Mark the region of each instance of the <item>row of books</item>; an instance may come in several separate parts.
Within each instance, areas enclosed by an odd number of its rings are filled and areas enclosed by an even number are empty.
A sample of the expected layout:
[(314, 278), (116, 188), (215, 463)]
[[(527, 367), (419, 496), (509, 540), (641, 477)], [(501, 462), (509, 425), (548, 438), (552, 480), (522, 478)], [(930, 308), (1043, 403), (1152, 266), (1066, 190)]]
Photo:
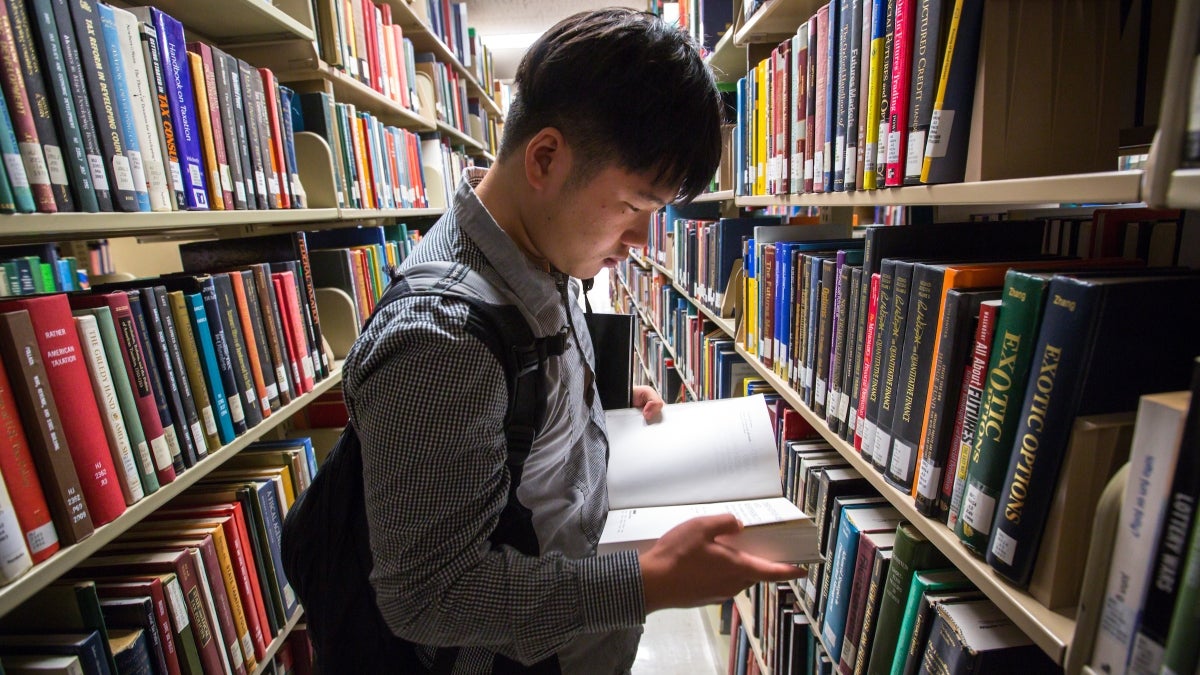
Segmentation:
[(391, 6), (387, 3), (376, 3), (369, 0), (324, 0), (315, 4), (321, 58), (328, 64), (338, 68), (400, 106), (418, 113), (422, 112), (418, 96), (415, 68), (416, 52), (411, 39), (404, 36), (402, 27), (393, 21)]
[(831, 0), (761, 61), (737, 84), (737, 126), (734, 136), (736, 194), (757, 195), (843, 191), (962, 181), (964, 177), (983, 10), (982, 0)]
[(420, 239), (420, 233), (404, 224), (396, 225), (352, 228), (310, 233), (310, 244), (314, 247), (309, 252), (315, 288), (335, 288), (345, 293), (351, 300), (358, 326), (363, 326), (391, 282), (386, 271), (400, 265)]
[[(318, 468), (309, 438), (253, 443), (187, 491), (133, 527), (0, 620), (0, 661), (6, 670), (14, 666), (28, 667), (33, 657), (79, 660), (80, 669), (51, 672), (247, 675), (268, 662), (268, 650), (302, 611), (283, 572), (281, 546), (282, 520), (300, 492), (310, 484)], [(288, 634), (284, 657), (311, 673), (311, 652), (304, 630)]]
[(269, 69), (257, 69), (203, 42), (185, 42), (183, 26), (171, 16), (154, 7), (119, 8), (83, 0), (7, 0), (0, 11), (0, 44), (5, 110), (0, 110), (0, 152), (6, 157), (0, 182), (0, 210), (21, 212), (214, 210), (304, 208), (305, 195), (296, 164), (291, 115), (294, 93), (281, 85)]
[(53, 244), (0, 247), (0, 297), (84, 290), (88, 285), (88, 260), (82, 268), (74, 256), (60, 255)]
[(733, 22), (733, 3), (723, 0), (682, 0), (675, 3), (652, 2), (650, 10), (662, 17), (666, 22), (675, 24), (690, 34), (704, 49), (706, 54), (714, 51), (716, 44), (727, 31), (731, 30)]
[(180, 248), (186, 273), (101, 285), (90, 292), (19, 297), (0, 302), (0, 321), (4, 326), (4, 417), (7, 436), (13, 441), (0, 461), (8, 501), (4, 582), (11, 581), (61, 548), (81, 540), (228, 443), (328, 377), (330, 365), (322, 344), (303, 233), (260, 238), (248, 249), (240, 242), (196, 242)]
[(441, 162), (440, 142), (435, 134), (424, 140), (417, 134), (401, 128), (385, 125), (376, 117), (368, 112), (360, 111), (352, 104), (341, 103), (325, 92), (299, 94), (299, 119), (296, 125), (297, 130), (313, 132), (325, 139), (332, 152), (337, 203), (340, 208), (388, 209), (405, 208), (428, 208), (430, 201), (426, 191), (423, 145), (431, 161)]
[(423, 59), (418, 55), (418, 70), (430, 75), (434, 85), (435, 109), (437, 120), (450, 126), (480, 142), (488, 152), (495, 153), (498, 149), (501, 120), (487, 114), (477, 98), (469, 97), (465, 80), (458, 76), (457, 72), (445, 63), (429, 58)]

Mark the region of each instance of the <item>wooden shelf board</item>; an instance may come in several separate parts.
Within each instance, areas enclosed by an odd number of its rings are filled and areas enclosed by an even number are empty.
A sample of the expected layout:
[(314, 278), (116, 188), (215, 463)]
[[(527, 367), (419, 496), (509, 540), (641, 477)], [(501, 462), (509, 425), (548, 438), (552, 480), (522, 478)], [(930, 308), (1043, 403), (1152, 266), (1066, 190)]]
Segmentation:
[(116, 519), (96, 529), (91, 536), (76, 544), (65, 547), (46, 560), (38, 564), (12, 583), (0, 589), (0, 615), (8, 613), (40, 590), (56, 580), (149, 515), (199, 481), (247, 446), (259, 439), (341, 381), (341, 369), (338, 363), (331, 375), (315, 385), (314, 390), (294, 400), (230, 443), (211, 453), (195, 465), (177, 476), (175, 480), (129, 507)]
[(333, 89), (335, 98), (338, 102), (351, 104), (361, 111), (369, 112), (379, 118), (384, 124), (397, 126), (416, 131), (433, 131), (435, 127), (430, 121), (411, 111), (359, 81), (322, 61), (317, 61), (314, 68), (302, 68), (277, 71), (276, 75), (281, 82), (288, 83), (306, 81), (321, 80), (329, 83)]
[(765, 4), (735, 33), (733, 42), (737, 47), (752, 43), (778, 42), (795, 34), (800, 24), (815, 14), (818, 6), (809, 0), (802, 2), (776, 0)]
[(734, 199), (734, 194), (733, 190), (724, 190), (726, 191), (721, 191), (703, 194), (696, 197), (692, 203), (719, 202)]
[(121, 5), (152, 4), (180, 21), (188, 31), (200, 34), (220, 45), (243, 42), (277, 39), (296, 39), (311, 41), (316, 39), (313, 29), (280, 9), (267, 0), (207, 0), (200, 2), (193, 0), (154, 0), (148, 3), (141, 3), (130, 0)]
[(673, 287), (680, 293), (703, 314), (708, 319), (714, 323), (724, 332), (732, 338), (736, 336), (737, 329), (736, 325), (732, 319), (720, 317), (708, 307), (701, 303), (689, 294), (687, 290), (677, 283), (673, 282)]
[(771, 671), (767, 668), (761, 642), (753, 633), (756, 616), (750, 599), (743, 591), (734, 596), (734, 603), (739, 613), (742, 624), (745, 628), (752, 652), (756, 660), (762, 675), (770, 675)]
[(736, 204), (741, 207), (923, 205), (927, 204), (948, 205), (1040, 203), (1134, 203), (1140, 201), (1141, 170), (1121, 171), (924, 186), (918, 186), (849, 192), (817, 193), (791, 195), (736, 197)]
[(1027, 593), (1013, 587), (994, 574), (990, 566), (970, 553), (960, 543), (955, 534), (942, 523), (926, 517), (917, 511), (910, 494), (894, 487), (857, 452), (829, 428), (824, 421), (805, 406), (799, 394), (740, 345), (735, 344), (736, 351), (782, 396), (814, 426), (824, 438), (860, 472), (904, 517), (921, 531), (935, 546), (1044, 651), (1058, 664), (1063, 664), (1076, 625), (1073, 618), (1048, 609)]
[(301, 606), (295, 614), (285, 625), (280, 632), (271, 642), (267, 647), (262, 660), (258, 663), (252, 675), (262, 675), (287, 638), (295, 628), (303, 619), (304, 614)]
[(463, 132), (443, 122), (437, 122), (437, 131), (450, 139), (451, 145), (461, 145), (466, 147), (468, 151), (484, 152), (483, 145), (477, 140)]
[(256, 224), (286, 224), (337, 220), (339, 210), (331, 208), (308, 209), (241, 210), (235, 211), (189, 211), (126, 213), (17, 214), (0, 216), (0, 240), (26, 240), (32, 238), (47, 240), (87, 237), (91, 238), (121, 235), (132, 235)]
[(717, 82), (734, 82), (746, 75), (747, 69), (745, 48), (733, 44), (733, 33), (732, 29), (724, 34), (714, 46), (714, 50), (705, 59), (713, 73)]
[(1200, 208), (1200, 167), (1191, 169), (1177, 169), (1172, 173), (1167, 193), (1167, 203), (1172, 208), (1182, 208), (1187, 209)]
[(412, 9), (405, 0), (385, 0), (392, 10), (393, 21), (401, 25), (404, 36), (412, 40), (416, 52), (433, 52), (438, 60), (449, 64), (467, 83), (469, 97), (479, 98), (491, 114), (503, 117), (503, 112), (492, 96), (492, 92), (485, 89), (475, 77), (474, 73), (461, 63), (454, 53)]

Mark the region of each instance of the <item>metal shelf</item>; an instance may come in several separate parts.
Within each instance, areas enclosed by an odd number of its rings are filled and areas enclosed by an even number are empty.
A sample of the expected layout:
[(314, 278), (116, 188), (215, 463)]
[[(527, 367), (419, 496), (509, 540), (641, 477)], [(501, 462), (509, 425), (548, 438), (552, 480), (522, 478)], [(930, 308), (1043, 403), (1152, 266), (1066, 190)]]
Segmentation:
[(696, 197), (691, 203), (719, 202), (731, 200), (735, 198), (733, 189), (722, 191), (702, 194)]
[(733, 44), (740, 47), (752, 43), (760, 43), (779, 42), (794, 35), (800, 25), (816, 13), (820, 5), (812, 0), (797, 1), (783, 0), (777, 0), (764, 4), (734, 35)]
[(1047, 203), (1134, 203), (1140, 201), (1141, 170), (1131, 170), (950, 184), (877, 189), (849, 192), (811, 193), (796, 195), (752, 196), (736, 197), (738, 207), (821, 206), (944, 205)]
[(121, 6), (148, 4), (155, 6), (180, 21), (188, 31), (203, 35), (220, 45), (256, 41), (266, 41), (282, 39), (296, 39), (311, 41), (316, 39), (312, 26), (311, 10), (302, 3), (289, 2), (293, 10), (308, 20), (298, 20), (295, 14), (287, 12), (268, 0), (207, 0), (201, 3), (194, 0), (153, 0), (143, 3), (127, 0), (122, 2)]
[(126, 235), (131, 236), (167, 232), (176, 232), (255, 224), (287, 224), (336, 220), (340, 216), (336, 208), (315, 208), (308, 209), (248, 210), (226, 211), (189, 211), (125, 213), (110, 212), (104, 213), (18, 214), (0, 216), (0, 241), (9, 241), (71, 239)]
[(1167, 204), (1172, 208), (1190, 209), (1195, 208), (1200, 208), (1200, 168), (1192, 169), (1178, 169), (1172, 172), (1167, 191)]
[(451, 145), (463, 145), (470, 151), (485, 152), (482, 143), (463, 132), (443, 122), (437, 122), (437, 131), (451, 139)]
[(733, 44), (733, 29), (725, 33), (715, 45), (713, 52), (706, 57), (706, 62), (712, 71), (717, 82), (729, 83), (734, 82), (746, 75), (747, 71), (745, 48)]
[(341, 381), (342, 373), (339, 364), (328, 377), (315, 385), (314, 390), (299, 397), (273, 413), (256, 426), (226, 445), (212, 452), (198, 463), (177, 476), (175, 480), (127, 508), (125, 512), (111, 522), (97, 528), (91, 536), (76, 544), (64, 547), (48, 559), (38, 564), (12, 583), (0, 589), (0, 615), (6, 614), (88, 558), (136, 524), (196, 483), (253, 442), (260, 439)]

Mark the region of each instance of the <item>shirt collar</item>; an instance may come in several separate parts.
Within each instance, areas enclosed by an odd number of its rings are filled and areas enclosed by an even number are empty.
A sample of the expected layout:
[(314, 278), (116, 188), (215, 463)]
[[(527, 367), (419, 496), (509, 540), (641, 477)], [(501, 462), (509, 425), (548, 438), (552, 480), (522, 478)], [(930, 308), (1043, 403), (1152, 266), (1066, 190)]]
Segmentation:
[(500, 227), (479, 199), (474, 190), (486, 175), (487, 169), (471, 167), (466, 169), (455, 195), (453, 204), (454, 220), (461, 230), (474, 241), (498, 275), (535, 315), (540, 315), (549, 308), (559, 306), (560, 296), (556, 284), (556, 273), (549, 273), (535, 265)]

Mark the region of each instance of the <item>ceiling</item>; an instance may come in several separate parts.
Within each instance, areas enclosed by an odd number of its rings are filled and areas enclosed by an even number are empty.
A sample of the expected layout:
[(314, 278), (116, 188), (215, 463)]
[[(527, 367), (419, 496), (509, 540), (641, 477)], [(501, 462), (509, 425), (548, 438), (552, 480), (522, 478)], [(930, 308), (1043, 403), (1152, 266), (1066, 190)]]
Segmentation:
[[(468, 24), (474, 27), (493, 54), (494, 69), (497, 79), (511, 80), (526, 48), (535, 37), (562, 19), (577, 12), (616, 6), (646, 9), (647, 0), (466, 0)], [(496, 38), (510, 37), (509, 42), (513, 36), (530, 36), (521, 40), (523, 46), (513, 48), (500, 44), (507, 41)]]

